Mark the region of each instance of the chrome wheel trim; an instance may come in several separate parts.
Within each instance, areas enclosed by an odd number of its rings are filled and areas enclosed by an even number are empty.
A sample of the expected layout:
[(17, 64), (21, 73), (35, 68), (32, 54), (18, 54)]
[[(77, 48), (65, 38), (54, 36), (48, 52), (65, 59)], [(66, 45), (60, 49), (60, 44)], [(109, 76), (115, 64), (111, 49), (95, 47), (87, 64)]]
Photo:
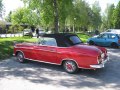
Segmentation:
[(74, 62), (72, 61), (66, 61), (64, 66), (67, 71), (68, 72), (72, 73), (73, 72), (76, 70), (76, 66)]
[(24, 60), (24, 55), (23, 57), (22, 53), (18, 53), (17, 58), (20, 62), (23, 62)]

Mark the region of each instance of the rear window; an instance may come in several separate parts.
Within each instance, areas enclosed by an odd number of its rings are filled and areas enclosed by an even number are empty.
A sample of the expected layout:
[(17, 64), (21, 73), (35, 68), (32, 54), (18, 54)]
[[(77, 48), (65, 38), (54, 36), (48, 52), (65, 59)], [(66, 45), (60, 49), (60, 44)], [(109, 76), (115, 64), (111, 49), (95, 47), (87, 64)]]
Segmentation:
[(73, 45), (74, 45), (82, 43), (82, 42), (78, 36), (71, 36), (70, 35), (69, 40), (72, 46)]

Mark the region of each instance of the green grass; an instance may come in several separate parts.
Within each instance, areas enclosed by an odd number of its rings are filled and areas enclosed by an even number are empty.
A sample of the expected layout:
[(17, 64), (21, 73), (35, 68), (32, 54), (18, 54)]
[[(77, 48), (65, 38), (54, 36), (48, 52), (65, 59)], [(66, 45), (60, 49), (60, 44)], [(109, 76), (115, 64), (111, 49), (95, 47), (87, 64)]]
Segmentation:
[(90, 38), (90, 36), (82, 33), (79, 33), (77, 34), (84, 43), (86, 43), (88, 38)]
[(13, 52), (13, 48), (14, 42), (31, 42), (35, 41), (35, 39), (27, 37), (18, 37), (14, 38), (0, 38), (0, 60), (8, 58), (12, 56)]
[[(15, 37), (13, 38), (0, 38), (0, 60), (1, 60), (11, 57), (13, 53), (13, 48), (14, 42), (34, 42), (38, 39), (26, 37)], [(82, 34), (77, 34), (81, 39), (83, 42), (86, 42), (89, 37), (88, 35)]]

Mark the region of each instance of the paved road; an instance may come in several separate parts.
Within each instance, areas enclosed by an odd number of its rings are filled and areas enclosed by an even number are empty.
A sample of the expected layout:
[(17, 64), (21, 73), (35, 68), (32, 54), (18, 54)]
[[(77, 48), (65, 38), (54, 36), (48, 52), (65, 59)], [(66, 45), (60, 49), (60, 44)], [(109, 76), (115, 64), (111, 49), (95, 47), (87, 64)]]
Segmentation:
[(110, 61), (107, 63), (105, 68), (94, 71), (95, 70), (80, 70), (79, 73), (75, 74), (69, 74), (65, 72), (64, 71), (60, 66), (58, 66), (46, 64), (34, 62), (30, 62), (25, 64), (22, 64), (16, 61), (15, 58), (13, 58), (0, 62), (0, 90), (120, 90), (120, 49), (108, 49), (108, 51), (110, 55)]

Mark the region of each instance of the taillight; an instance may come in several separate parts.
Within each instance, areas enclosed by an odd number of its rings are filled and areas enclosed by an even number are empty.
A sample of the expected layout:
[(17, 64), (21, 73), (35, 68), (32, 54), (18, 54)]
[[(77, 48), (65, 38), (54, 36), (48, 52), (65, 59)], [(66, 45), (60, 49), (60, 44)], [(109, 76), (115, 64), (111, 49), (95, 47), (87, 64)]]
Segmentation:
[(120, 43), (120, 40), (118, 40), (118, 43)]
[(98, 64), (100, 64), (101, 60), (101, 55), (99, 55), (97, 59)]

